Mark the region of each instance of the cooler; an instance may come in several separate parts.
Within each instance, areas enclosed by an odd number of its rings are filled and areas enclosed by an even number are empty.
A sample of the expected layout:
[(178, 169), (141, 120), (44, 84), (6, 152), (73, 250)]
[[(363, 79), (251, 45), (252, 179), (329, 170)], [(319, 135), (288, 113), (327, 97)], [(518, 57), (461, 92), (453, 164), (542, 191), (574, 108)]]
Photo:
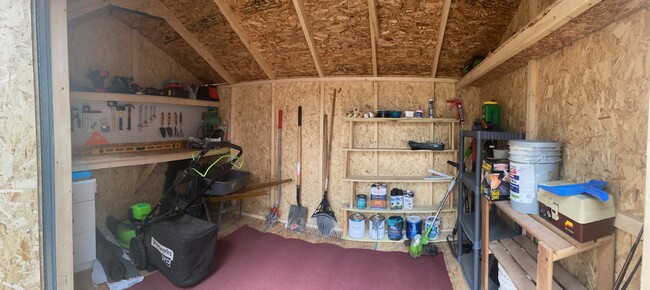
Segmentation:
[[(539, 207), (539, 214), (553, 225), (581, 243), (597, 239), (612, 234), (614, 229), (614, 221), (616, 213), (613, 199), (613, 195), (609, 194), (609, 199), (604, 202), (599, 199), (587, 194), (582, 194), (567, 196), (560, 196), (552, 193), (540, 188), (537, 194), (537, 199)], [(560, 185), (571, 184), (571, 182), (565, 181), (555, 181), (541, 184), (548, 185)]]

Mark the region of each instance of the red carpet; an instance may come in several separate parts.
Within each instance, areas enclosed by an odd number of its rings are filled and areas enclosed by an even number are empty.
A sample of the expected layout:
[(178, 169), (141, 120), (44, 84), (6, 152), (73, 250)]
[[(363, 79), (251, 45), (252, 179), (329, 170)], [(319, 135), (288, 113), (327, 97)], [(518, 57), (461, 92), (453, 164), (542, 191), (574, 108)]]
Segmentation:
[[(411, 258), (407, 253), (395, 252), (384, 252), (362, 249), (346, 249), (330, 244), (314, 244), (296, 239), (287, 239), (274, 234), (260, 232), (252, 228), (245, 226), (218, 241), (215, 262), (216, 269), (213, 274), (191, 289), (326, 289), (331, 290), (356, 289), (452, 289), (442, 253), (435, 257), (425, 256), (418, 259)], [(147, 277), (131, 289), (177, 289), (159, 271)]]

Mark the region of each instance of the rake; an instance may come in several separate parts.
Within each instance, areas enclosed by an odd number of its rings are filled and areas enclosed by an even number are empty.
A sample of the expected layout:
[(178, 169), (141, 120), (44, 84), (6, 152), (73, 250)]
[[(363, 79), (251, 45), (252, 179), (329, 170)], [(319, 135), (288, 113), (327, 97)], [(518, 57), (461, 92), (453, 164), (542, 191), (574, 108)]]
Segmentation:
[(324, 166), (324, 174), (326, 175), (324, 179), (324, 192), (323, 199), (312, 216), (312, 218), (316, 218), (318, 228), (321, 234), (325, 237), (327, 237), (332, 234), (337, 222), (334, 211), (333, 211), (327, 198), (328, 188), (329, 190), (330, 163), (330, 159), (332, 144), (332, 138), (334, 115), (336, 100), (336, 90), (334, 90), (332, 105), (330, 113), (330, 120), (328, 123), (328, 116), (324, 115), (323, 127), (324, 139), (324, 158), (325, 161)]

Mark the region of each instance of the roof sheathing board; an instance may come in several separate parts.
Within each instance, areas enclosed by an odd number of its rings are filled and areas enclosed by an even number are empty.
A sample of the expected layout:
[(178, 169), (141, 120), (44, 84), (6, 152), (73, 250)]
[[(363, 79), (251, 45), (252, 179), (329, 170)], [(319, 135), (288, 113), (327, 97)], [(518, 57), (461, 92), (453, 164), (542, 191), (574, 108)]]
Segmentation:
[(267, 79), (266, 75), (253, 57), (230, 26), (213, 0), (162, 0), (163, 3), (195, 37), (199, 40), (221, 65), (225, 67), (237, 81), (246, 81)]
[(462, 77), (462, 69), (471, 58), (476, 55), (486, 56), (491, 51), (497, 48), (503, 35), (519, 5), (521, 0), (502, 0), (496, 1), (480, 0), (452, 0), (438, 66), (437, 77)]
[(252, 44), (276, 74), (280, 77), (318, 76), (312, 56), (293, 4), (291, 0), (249, 0), (243, 1), (227, 0), (229, 6), (239, 20), (243, 30), (250, 37)]
[[(480, 85), (500, 77), (525, 65), (529, 59), (540, 58), (554, 51), (570, 44), (620, 19), (621, 19), (642, 8), (650, 6), (649, 2), (645, 2), (634, 0), (603, 0), (552, 33), (508, 60), (471, 85)], [(533, 21), (521, 29), (529, 27), (537, 22)]]
[(173, 59), (199, 79), (205, 82), (210, 82), (225, 83), (225, 81), (188, 43), (169, 25), (163, 20), (159, 18), (140, 13), (118, 8), (112, 8), (110, 15), (121, 21), (131, 28), (136, 30), (144, 37), (166, 53)]
[(432, 63), (434, 58), (443, 5), (444, 0), (377, 0), (377, 15), (379, 24), (377, 54), (378, 75), (407, 75), (430, 76)]
[(303, 0), (305, 10), (318, 55), (319, 54), (325, 75), (372, 75), (372, 57), (368, 16), (368, 0), (350, 0), (346, 1), (332, 0)]

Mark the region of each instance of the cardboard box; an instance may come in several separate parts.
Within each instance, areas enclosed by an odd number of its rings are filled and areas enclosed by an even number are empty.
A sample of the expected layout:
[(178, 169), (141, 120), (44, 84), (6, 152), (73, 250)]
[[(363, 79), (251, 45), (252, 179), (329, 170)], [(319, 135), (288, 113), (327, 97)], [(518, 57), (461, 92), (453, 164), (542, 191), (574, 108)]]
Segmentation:
[(509, 200), (510, 198), (510, 185), (508, 177), (509, 163), (508, 159), (501, 159), (485, 158), (482, 163), (481, 192), (485, 197), (492, 201)]

